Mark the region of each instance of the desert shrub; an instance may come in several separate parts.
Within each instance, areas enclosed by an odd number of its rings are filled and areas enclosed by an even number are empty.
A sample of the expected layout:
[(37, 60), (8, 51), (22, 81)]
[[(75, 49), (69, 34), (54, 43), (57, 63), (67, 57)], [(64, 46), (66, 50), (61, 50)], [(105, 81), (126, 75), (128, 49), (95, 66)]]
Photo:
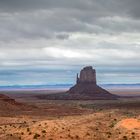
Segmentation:
[(100, 129), (96, 128), (97, 131)]
[(114, 124), (112, 124), (108, 127), (113, 128), (114, 126)]
[(112, 128), (115, 126), (116, 122), (115, 120), (115, 122), (113, 121), (110, 125), (109, 127)]
[(70, 136), (71, 139), (73, 139), (73, 136)]
[(108, 135), (108, 138), (110, 138), (110, 135)]
[(88, 132), (85, 134), (88, 136), (90, 136), (90, 133)]
[(128, 140), (127, 136), (123, 136), (123, 140)]
[(120, 134), (121, 134), (120, 130), (119, 133)]
[(46, 130), (42, 130), (42, 133), (46, 133)]
[(107, 133), (108, 136), (106, 137), (110, 138), (112, 134), (111, 132), (107, 132)]
[(31, 129), (27, 128), (27, 132), (31, 131), (29, 130)]
[(135, 132), (130, 133), (133, 135), (135, 135)]
[(74, 137), (77, 139), (79, 139), (79, 136), (77, 135)]
[(36, 138), (40, 137), (40, 135), (36, 133), (35, 132), (33, 139), (38, 139)]
[(109, 135), (113, 134), (111, 132), (107, 132), (108, 136)]

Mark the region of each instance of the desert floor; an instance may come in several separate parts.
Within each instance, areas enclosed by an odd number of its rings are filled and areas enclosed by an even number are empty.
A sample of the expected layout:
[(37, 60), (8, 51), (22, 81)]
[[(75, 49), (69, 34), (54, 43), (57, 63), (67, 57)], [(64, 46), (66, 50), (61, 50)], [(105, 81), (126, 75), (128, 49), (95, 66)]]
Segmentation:
[[(43, 140), (140, 140), (140, 97), (123, 97), (117, 100), (105, 100), (79, 101), (70, 100), (72, 101), (48, 100), (41, 100), (36, 97), (36, 95), (43, 94), (45, 97), (45, 94), (50, 93), (49, 91), (3, 91), (1, 93), (15, 99), (17, 103), (6, 102), (0, 101), (0, 140), (30, 140), (34, 139)], [(111, 92), (114, 93), (125, 95), (120, 91), (116, 91)], [(131, 96), (134, 92), (135, 95), (135, 91), (131, 91)], [(52, 93), (59, 91), (51, 91)], [(136, 94), (140, 93), (138, 90)]]

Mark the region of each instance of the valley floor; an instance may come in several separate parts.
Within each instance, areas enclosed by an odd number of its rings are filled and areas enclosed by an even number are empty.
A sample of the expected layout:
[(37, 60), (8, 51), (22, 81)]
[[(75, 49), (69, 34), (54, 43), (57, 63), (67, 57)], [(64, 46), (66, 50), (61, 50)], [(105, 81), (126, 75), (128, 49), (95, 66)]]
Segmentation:
[(30, 93), (29, 94), (9, 93), (4, 93), (4, 94), (16, 99), (16, 101), (22, 104), (13, 104), (0, 102), (1, 106), (3, 105), (4, 109), (0, 106), (0, 140), (30, 140), (34, 139), (43, 140), (140, 140), (140, 98), (123, 98), (116, 100), (108, 100), (80, 101), (56, 101), (42, 100), (35, 98), (34, 94)]

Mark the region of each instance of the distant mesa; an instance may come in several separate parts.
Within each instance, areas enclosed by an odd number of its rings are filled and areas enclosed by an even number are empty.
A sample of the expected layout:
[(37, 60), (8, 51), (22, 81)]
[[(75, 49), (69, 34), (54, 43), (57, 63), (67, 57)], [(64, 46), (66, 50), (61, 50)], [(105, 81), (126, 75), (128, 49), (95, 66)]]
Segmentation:
[(116, 99), (120, 96), (114, 95), (110, 93), (106, 90), (97, 85), (96, 80), (96, 70), (91, 67), (93, 66), (86, 66), (88, 67), (84, 67), (80, 72), (80, 75), (77, 74), (76, 80), (76, 84), (67, 91), (68, 92), (62, 93), (50, 94), (46, 95), (42, 95), (36, 96), (41, 99), (59, 100), (109, 100)]

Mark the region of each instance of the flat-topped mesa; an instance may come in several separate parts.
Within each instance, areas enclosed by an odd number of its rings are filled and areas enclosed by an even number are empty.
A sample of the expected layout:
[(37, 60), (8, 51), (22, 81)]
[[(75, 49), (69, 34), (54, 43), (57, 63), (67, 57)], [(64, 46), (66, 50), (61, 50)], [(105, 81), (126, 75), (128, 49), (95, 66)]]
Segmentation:
[(96, 73), (95, 69), (92, 68), (92, 66), (88, 66), (84, 68), (80, 71), (80, 76), (79, 78), (77, 73), (77, 84), (83, 84), (81, 83), (88, 84), (90, 83), (91, 84), (96, 84)]

